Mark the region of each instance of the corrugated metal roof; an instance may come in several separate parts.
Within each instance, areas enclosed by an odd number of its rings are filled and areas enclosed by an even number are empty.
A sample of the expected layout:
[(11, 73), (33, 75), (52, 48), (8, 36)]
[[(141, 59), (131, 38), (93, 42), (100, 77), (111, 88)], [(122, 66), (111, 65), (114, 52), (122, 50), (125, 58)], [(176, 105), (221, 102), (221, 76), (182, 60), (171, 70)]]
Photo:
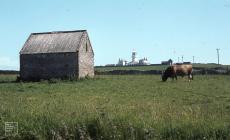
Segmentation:
[(46, 53), (50, 53), (69, 52), (77, 52), (79, 48), (79, 45), (82, 37), (84, 33), (88, 33), (87, 32), (86, 30), (79, 30), (75, 31), (65, 31), (51, 32), (37, 33), (33, 33), (31, 34), (20, 52), (20, 54), (31, 54)]

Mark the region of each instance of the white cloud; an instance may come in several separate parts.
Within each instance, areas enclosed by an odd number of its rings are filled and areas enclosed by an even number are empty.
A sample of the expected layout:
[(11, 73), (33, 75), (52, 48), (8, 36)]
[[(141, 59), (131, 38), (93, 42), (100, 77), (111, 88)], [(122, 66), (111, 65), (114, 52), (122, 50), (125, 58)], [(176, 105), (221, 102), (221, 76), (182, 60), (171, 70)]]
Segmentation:
[(11, 57), (7, 57), (3, 56), (5, 57), (0, 57), (0, 70), (19, 70), (19, 61), (15, 59), (9, 58)]

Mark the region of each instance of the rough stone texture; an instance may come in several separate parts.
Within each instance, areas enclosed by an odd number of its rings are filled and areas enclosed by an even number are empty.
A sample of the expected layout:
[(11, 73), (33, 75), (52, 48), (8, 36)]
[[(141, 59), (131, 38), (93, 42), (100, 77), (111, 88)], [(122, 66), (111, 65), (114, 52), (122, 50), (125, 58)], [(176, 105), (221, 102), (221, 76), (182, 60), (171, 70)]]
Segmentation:
[[(94, 54), (88, 35), (86, 31), (83, 31), (82, 35), (80, 39), (78, 38), (77, 44), (75, 44), (77, 47), (76, 51), (66, 52), (55, 52), (57, 51), (51, 52), (46, 50), (45, 53), (37, 53), (37, 51), (42, 52), (40, 49), (28, 49), (28, 47), (35, 47), (33, 44), (36, 44), (36, 48), (40, 46), (38, 44), (43, 44), (42, 39), (38, 41), (37, 38), (35, 42), (29, 38), (25, 44), (20, 54), (20, 78), (23, 80), (37, 80), (41, 79), (62, 78), (82, 78), (87, 76), (92, 77), (94, 76)], [(47, 40), (45, 40), (45, 46), (54, 50), (59, 50), (58, 46), (59, 47), (64, 48), (65, 44), (60, 44), (56, 42), (50, 43), (50, 45), (55, 44), (55, 47), (47, 45)], [(44, 36), (43, 33), (36, 33), (32, 35), (34, 39), (34, 35), (40, 35)], [(57, 32), (59, 34), (64, 34), (69, 32)], [(48, 32), (47, 34), (52, 34), (52, 32)], [(25, 52), (26, 49), (32, 52), (27, 51)], [(27, 44), (30, 39), (29, 45)], [(73, 40), (75, 38), (70, 38)], [(57, 34), (55, 31), (54, 34)], [(52, 35), (49, 36), (52, 38)], [(57, 38), (57, 35), (54, 36)], [(71, 39), (66, 37), (64, 38)], [(67, 46), (70, 46), (68, 43)], [(72, 43), (71, 46), (74, 46)], [(62, 37), (63, 35), (59, 36)]]
[(55, 53), (51, 54), (26, 54), (20, 55), (20, 76), (22, 80), (36, 80), (41, 79), (60, 78), (65, 78), (76, 77), (78, 74), (77, 59), (78, 61), (77, 53)]
[(83, 37), (81, 41), (81, 46), (79, 48), (79, 77), (81, 78), (86, 76), (93, 77), (94, 75), (94, 54), (89, 38), (87, 33), (83, 34)]

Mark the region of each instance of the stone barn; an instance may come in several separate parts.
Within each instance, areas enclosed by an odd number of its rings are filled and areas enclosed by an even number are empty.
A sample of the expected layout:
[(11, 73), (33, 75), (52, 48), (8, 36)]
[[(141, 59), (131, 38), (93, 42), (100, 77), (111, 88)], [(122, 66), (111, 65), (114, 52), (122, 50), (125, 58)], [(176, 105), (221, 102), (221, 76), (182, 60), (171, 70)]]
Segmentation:
[(25, 80), (37, 80), (41, 79), (62, 78), (83, 78), (87, 76), (92, 77), (94, 76), (94, 54), (89, 38), (88, 34), (86, 30), (79, 30), (75, 31), (64, 31), (52, 32), (36, 33), (32, 33), (27, 40), (20, 52), (20, 79)]

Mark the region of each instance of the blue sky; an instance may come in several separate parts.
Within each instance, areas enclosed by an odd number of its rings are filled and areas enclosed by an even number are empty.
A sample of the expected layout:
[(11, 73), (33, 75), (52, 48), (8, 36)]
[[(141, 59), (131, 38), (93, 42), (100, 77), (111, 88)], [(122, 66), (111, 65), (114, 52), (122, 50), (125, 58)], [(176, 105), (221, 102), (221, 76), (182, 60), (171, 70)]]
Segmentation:
[(192, 56), (195, 56), (195, 61), (198, 62), (208, 63), (217, 62), (216, 48), (220, 48), (220, 62), (223, 64), (230, 64), (230, 0), (137, 0), (47, 0), (0, 0), (0, 69), (19, 69), (19, 52), (31, 32), (39, 32), (87, 29), (95, 52), (95, 65), (102, 65), (116, 63), (120, 57), (131, 61), (131, 51), (136, 49), (139, 58), (147, 57), (151, 63), (159, 63), (170, 58), (177, 61), (178, 57), (184, 56), (184, 61), (192, 61)]

